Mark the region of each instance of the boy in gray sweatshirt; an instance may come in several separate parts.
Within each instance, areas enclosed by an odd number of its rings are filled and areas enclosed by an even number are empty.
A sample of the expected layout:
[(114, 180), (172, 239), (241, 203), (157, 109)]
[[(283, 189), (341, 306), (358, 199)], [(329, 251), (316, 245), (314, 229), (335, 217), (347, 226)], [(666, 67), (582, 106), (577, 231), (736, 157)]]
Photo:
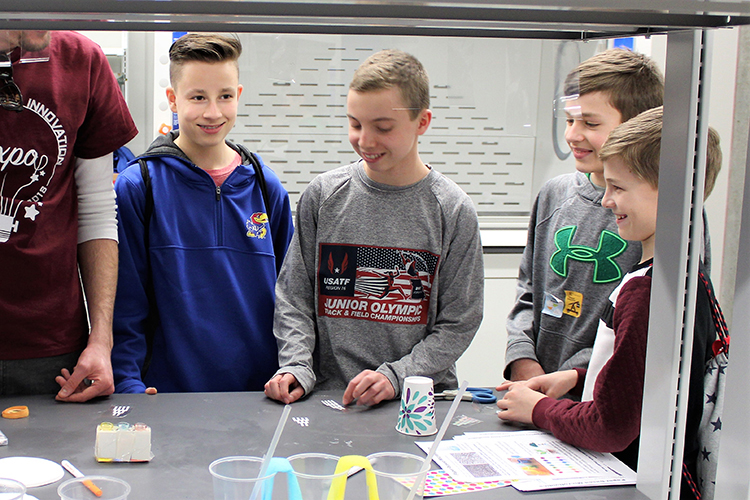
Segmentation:
[(642, 112), (663, 103), (663, 77), (655, 62), (643, 55), (624, 49), (609, 49), (583, 62), (567, 76), (565, 86), (566, 140), (575, 159), (576, 172), (559, 176), (547, 182), (541, 189), (533, 206), (528, 231), (528, 239), (519, 270), (516, 302), (507, 319), (507, 342), (504, 377), (515, 382), (554, 371), (587, 367), (601, 314), (611, 292), (641, 256), (639, 242), (627, 242), (618, 235), (615, 219), (609, 210), (600, 206), (604, 190), (603, 165), (597, 156), (608, 135), (615, 127)]
[(296, 230), (277, 283), (274, 328), (279, 350), (279, 370), (265, 386), (266, 396), (289, 404), (314, 390), (344, 390), (343, 402), (370, 405), (399, 397), (405, 376), (420, 375), (433, 377), (437, 391), (458, 386), (454, 363), (470, 344), (481, 322), (483, 307), (483, 264), (478, 222), (472, 201), (457, 185), (421, 161), (417, 148), (419, 136), (425, 133), (431, 121), (428, 78), (420, 62), (412, 56), (398, 50), (385, 50), (372, 55), (356, 71), (346, 100), (350, 141), (361, 160), (317, 176), (302, 195), (297, 210)]

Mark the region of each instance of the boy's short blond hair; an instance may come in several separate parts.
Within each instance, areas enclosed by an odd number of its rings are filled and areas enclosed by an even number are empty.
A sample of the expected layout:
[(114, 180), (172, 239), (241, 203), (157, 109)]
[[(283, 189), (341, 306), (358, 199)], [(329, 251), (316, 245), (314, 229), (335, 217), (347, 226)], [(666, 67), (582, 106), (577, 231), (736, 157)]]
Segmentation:
[(615, 48), (597, 54), (578, 65), (566, 78), (564, 90), (567, 95), (583, 95), (595, 92), (605, 93), (610, 104), (620, 112), (622, 123), (642, 112), (663, 104), (664, 86), (664, 79), (661, 71), (653, 60), (645, 55), (633, 52), (627, 49)]
[(378, 52), (367, 58), (357, 69), (349, 86), (350, 90), (364, 92), (382, 90), (397, 87), (400, 91), (404, 102), (410, 113), (411, 119), (416, 119), (423, 110), (428, 109), (430, 105), (429, 78), (422, 64), (412, 55), (402, 51), (393, 49), (387, 49)]
[[(609, 135), (599, 154), (600, 160), (605, 163), (609, 159), (616, 156), (621, 158), (630, 168), (634, 175), (643, 179), (655, 188), (658, 188), (660, 151), (663, 115), (663, 107), (659, 106), (642, 113), (615, 128)], [(719, 133), (710, 126), (708, 129), (704, 199), (710, 195), (715, 185), (716, 179), (721, 169), (722, 157)]]
[(188, 33), (176, 40), (169, 49), (170, 69), (170, 83), (174, 88), (179, 79), (182, 67), (185, 63), (193, 61), (212, 63), (218, 63), (228, 61), (234, 62), (239, 73), (239, 67), (238, 60), (242, 51), (242, 46), (239, 38), (235, 35), (203, 33)]

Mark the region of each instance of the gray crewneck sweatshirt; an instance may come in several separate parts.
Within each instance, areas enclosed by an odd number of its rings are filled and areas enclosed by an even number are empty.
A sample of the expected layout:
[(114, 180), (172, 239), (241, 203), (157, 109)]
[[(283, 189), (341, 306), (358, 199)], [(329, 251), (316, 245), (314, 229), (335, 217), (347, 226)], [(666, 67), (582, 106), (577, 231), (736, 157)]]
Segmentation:
[(471, 200), (456, 184), (434, 170), (414, 185), (401, 187), (379, 184), (368, 178), (360, 161), (317, 176), (302, 195), (297, 210), (296, 230), (277, 283), (274, 329), (279, 349), (279, 373), (292, 373), (308, 394), (314, 389), (344, 389), (351, 379), (366, 368), (386, 374), (399, 395), (405, 376), (422, 375), (434, 378), (436, 390), (458, 386), (454, 363), (470, 344), (480, 324), (483, 312), (483, 260), (477, 217)]

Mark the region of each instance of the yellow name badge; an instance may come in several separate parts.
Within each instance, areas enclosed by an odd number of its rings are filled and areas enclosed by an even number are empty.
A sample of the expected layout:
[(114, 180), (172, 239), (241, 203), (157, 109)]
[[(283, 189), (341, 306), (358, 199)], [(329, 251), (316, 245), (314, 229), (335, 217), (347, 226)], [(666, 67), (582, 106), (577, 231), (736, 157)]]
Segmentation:
[(575, 317), (580, 317), (582, 307), (583, 295), (578, 292), (565, 290), (565, 304), (563, 312), (568, 315)]

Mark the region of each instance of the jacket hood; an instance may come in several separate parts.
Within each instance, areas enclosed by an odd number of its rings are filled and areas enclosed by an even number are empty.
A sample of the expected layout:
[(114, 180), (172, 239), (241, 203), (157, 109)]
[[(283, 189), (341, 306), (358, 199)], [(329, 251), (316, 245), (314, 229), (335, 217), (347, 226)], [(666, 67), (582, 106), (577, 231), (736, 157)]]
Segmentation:
[(579, 187), (578, 192), (579, 195), (595, 204), (601, 204), (601, 201), (604, 195), (604, 190), (597, 189), (586, 174), (577, 171), (575, 172), (576, 178), (576, 183)]
[[(159, 135), (151, 144), (141, 157), (168, 156), (172, 156), (182, 159), (191, 165), (193, 163), (190, 159), (174, 142), (179, 135), (179, 130), (174, 130), (164, 135)], [(243, 146), (235, 144), (229, 141), (225, 141), (228, 146), (239, 153), (241, 157), (241, 164), (250, 164), (250, 151)]]

